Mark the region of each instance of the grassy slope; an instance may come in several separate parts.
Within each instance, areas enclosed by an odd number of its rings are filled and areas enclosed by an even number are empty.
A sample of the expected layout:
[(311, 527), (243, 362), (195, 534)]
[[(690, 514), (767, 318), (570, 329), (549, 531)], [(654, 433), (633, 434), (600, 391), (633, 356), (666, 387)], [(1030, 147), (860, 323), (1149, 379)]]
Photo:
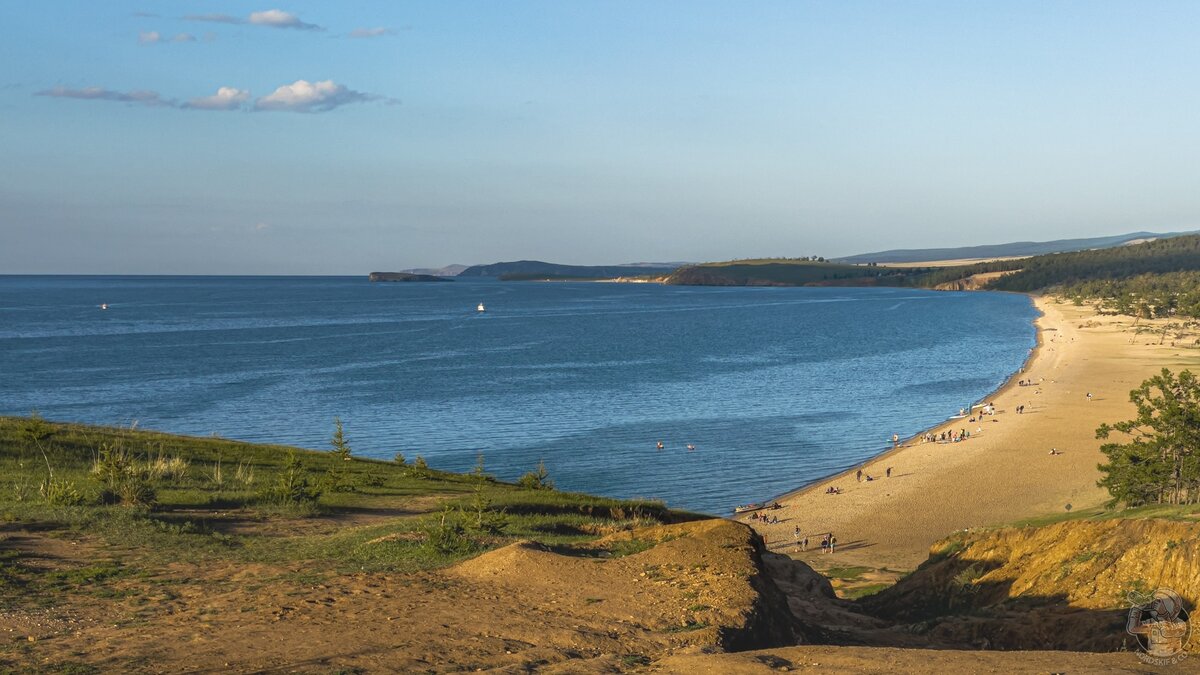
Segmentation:
[[(330, 453), (209, 438), (192, 438), (152, 432), (56, 423), (31, 424), (29, 419), (0, 417), (0, 552), (4, 552), (4, 531), (31, 528), (98, 536), (106, 543), (133, 550), (144, 560), (205, 558), (269, 562), (313, 561), (332, 569), (416, 570), (437, 567), (519, 539), (532, 539), (549, 544), (572, 543), (640, 524), (687, 520), (696, 516), (669, 511), (661, 503), (625, 501), (550, 490), (528, 490), (486, 478), (419, 469), (391, 462), (355, 458), (345, 463)], [(158, 502), (151, 508), (101, 504), (101, 482), (91, 473), (96, 454), (104, 446), (125, 448), (142, 466), (159, 458), (180, 458), (187, 463), (180, 476), (151, 480)], [(281, 506), (264, 498), (263, 489), (277, 483), (292, 452), (313, 484), (326, 487), (314, 505)], [(58, 479), (72, 483), (85, 501), (79, 506), (52, 506), (38, 490), (47, 473), (47, 460)], [(430, 541), (436, 532), (447, 534), (437, 542)], [(335, 476), (341, 488), (330, 487)], [(449, 522), (449, 533), (438, 529)]]

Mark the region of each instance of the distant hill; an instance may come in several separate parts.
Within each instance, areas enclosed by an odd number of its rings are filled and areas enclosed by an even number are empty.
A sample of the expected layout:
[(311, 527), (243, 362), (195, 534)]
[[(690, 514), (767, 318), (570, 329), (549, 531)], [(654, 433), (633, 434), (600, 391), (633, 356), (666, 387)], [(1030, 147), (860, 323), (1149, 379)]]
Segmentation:
[(427, 275), (443, 277), (451, 277), (456, 276), (469, 267), (468, 265), (454, 264), (439, 268), (418, 268), (401, 270), (401, 272), (420, 275)]
[(804, 259), (752, 259), (684, 266), (673, 273), (664, 282), (671, 285), (756, 286), (856, 286), (901, 285), (904, 279), (918, 276), (928, 271), (924, 268), (893, 268), (880, 266), (856, 265), (834, 262), (821, 262)]
[(450, 282), (454, 280), (452, 278), (437, 275), (415, 274), (403, 272), (371, 272), (368, 277), (369, 282)]
[(1200, 271), (1200, 235), (1183, 236), (1159, 238), (1143, 243), (1108, 248), (1043, 255), (1024, 259), (990, 262), (933, 270), (914, 278), (914, 285), (931, 287), (978, 274), (1005, 273), (989, 281), (985, 289), (1029, 292), (1084, 283), (1122, 280), (1141, 275), (1160, 275)]
[(838, 262), (857, 264), (870, 262), (881, 263), (926, 262), (949, 260), (991, 259), (1021, 256), (1028, 256), (1106, 248), (1141, 243), (1149, 240), (1170, 238), (1193, 234), (1197, 232), (1176, 232), (1168, 233), (1137, 232), (1115, 236), (1058, 240), (1043, 242), (1019, 242), (951, 248), (909, 249), (900, 249), (854, 255), (837, 259)]
[(563, 265), (540, 261), (524, 260), (472, 266), (459, 273), (458, 277), (504, 277), (513, 279), (558, 278), (611, 278), (629, 276), (668, 275), (680, 265), (673, 263), (637, 263), (620, 265), (590, 266)]

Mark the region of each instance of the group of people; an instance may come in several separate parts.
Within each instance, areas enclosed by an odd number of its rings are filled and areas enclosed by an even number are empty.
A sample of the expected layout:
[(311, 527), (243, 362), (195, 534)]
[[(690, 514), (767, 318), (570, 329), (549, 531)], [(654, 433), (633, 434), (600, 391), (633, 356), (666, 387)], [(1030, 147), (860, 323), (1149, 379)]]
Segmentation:
[[(865, 480), (870, 481), (876, 480), (869, 474), (865, 474), (863, 470), (859, 469), (856, 473), (856, 481), (861, 483)], [(885, 471), (885, 476), (890, 479), (892, 472), (892, 467), (888, 466)]]
[(842, 492), (841, 487), (830, 486), (825, 490), (825, 494), (841, 494)]
[(952, 430), (943, 430), (940, 434), (932, 432), (927, 433), (922, 437), (924, 442), (952, 443), (966, 440), (970, 438), (971, 432), (965, 429), (961, 429), (956, 432)]
[[(837, 541), (836, 537), (830, 532), (822, 535), (821, 545), (822, 553), (834, 554)], [(809, 541), (807, 536), (803, 536), (800, 527), (796, 526), (794, 530), (794, 537), (796, 544), (801, 552), (806, 552)]]
[(778, 516), (762, 514), (756, 511), (751, 514), (750, 519), (753, 520), (760, 521), (764, 524), (777, 524), (780, 522)]

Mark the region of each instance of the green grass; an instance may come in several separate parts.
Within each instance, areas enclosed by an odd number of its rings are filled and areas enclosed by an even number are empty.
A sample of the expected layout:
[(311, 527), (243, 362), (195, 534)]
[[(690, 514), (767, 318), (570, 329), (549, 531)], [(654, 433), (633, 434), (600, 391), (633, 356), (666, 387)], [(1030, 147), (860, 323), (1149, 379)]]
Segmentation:
[[(483, 476), (456, 474), (357, 457), (345, 462), (332, 453), (211, 438), (177, 436), (149, 431), (45, 422), (28, 418), (0, 417), (0, 521), (97, 538), (133, 552), (143, 566), (165, 561), (219, 559), (273, 563), (314, 561), (331, 570), (417, 570), (443, 566), (519, 539), (530, 539), (549, 545), (573, 545), (636, 526), (695, 519), (703, 516), (671, 511), (660, 502), (619, 500), (550, 490), (527, 490)], [(152, 505), (135, 508), (105, 502), (104, 484), (91, 470), (102, 448), (122, 447), (136, 467), (146, 467), (160, 460), (174, 460), (177, 472), (146, 478), (156, 497)], [(289, 458), (294, 457), (307, 481), (323, 488), (315, 502), (283, 504), (267, 499), (263, 491), (286, 475)], [(48, 462), (56, 480), (71, 482), (84, 499), (82, 505), (56, 506), (47, 503), (38, 490), (47, 473)], [(28, 582), (27, 575), (0, 573), (0, 590)], [(642, 547), (642, 541), (614, 546), (614, 556)], [(66, 577), (42, 582), (62, 585), (72, 581)], [(345, 518), (363, 519), (342, 527)], [(0, 554), (9, 555), (0, 539)]]
[(1109, 509), (1102, 507), (1095, 507), (1047, 515), (1015, 521), (1011, 526), (1022, 527), (1040, 527), (1062, 522), (1082, 520), (1101, 521), (1115, 519), (1160, 519), (1176, 521), (1195, 521), (1200, 519), (1200, 505), (1149, 505), (1126, 509)]
[(845, 567), (832, 567), (824, 571), (825, 576), (832, 579), (839, 579), (845, 581), (853, 581), (861, 578), (863, 574), (869, 572), (872, 568), (860, 566), (847, 566)]

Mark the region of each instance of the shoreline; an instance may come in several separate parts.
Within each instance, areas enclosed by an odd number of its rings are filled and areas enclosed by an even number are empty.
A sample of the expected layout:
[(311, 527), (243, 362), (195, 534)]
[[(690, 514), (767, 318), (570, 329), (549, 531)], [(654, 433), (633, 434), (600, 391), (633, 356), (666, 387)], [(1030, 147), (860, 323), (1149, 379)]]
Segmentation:
[[(1142, 321), (1135, 325), (1132, 317), (1099, 315), (1089, 306), (1075, 306), (1044, 295), (1027, 295), (1040, 313), (1035, 322), (1037, 340), (1023, 366), (982, 400), (995, 403), (996, 414), (970, 424), (971, 438), (957, 443), (923, 442), (922, 435), (968, 427), (966, 418), (947, 419), (868, 459), (774, 498), (781, 508), (765, 511), (780, 522), (767, 524), (736, 513), (731, 518), (753, 526), (776, 552), (789, 554), (817, 567), (859, 565), (875, 569), (912, 570), (927, 558), (931, 546), (959, 530), (994, 526), (1098, 506), (1109, 500), (1109, 494), (1097, 485), (1099, 464), (1106, 460), (1094, 431), (1102, 423), (1127, 419), (1135, 412), (1127, 393), (1164, 367), (1197, 369), (1200, 353), (1186, 345), (1159, 344), (1161, 331), (1144, 332), (1166, 320)], [(826, 557), (819, 552), (822, 535), (832, 532), (838, 539), (837, 554)], [(809, 540), (809, 550), (800, 552), (794, 532), (797, 527)], [(860, 469), (874, 480), (857, 482), (855, 472)], [(1024, 378), (1038, 384), (1022, 387), (1017, 383)], [(825, 494), (829, 486), (842, 489), (839, 494)]]
[[(870, 464), (874, 464), (898, 454), (912, 446), (913, 442), (925, 435), (939, 429), (957, 418), (948, 418), (919, 431), (908, 438), (902, 438), (897, 446), (888, 448), (845, 469), (813, 480), (800, 487), (780, 494), (764, 501), (763, 504), (776, 502), (808, 493), (819, 485), (843, 478), (851, 477), (854, 472)], [(1025, 296), (1038, 313), (1032, 322), (1035, 330), (1035, 344), (1030, 350), (1018, 371), (1011, 374), (997, 387), (983, 396), (981, 400), (972, 404), (972, 411), (982, 403), (998, 397), (1017, 385), (1022, 378), (1023, 373), (1031, 369), (1042, 350), (1045, 329), (1040, 325), (1046, 314), (1036, 301), (1043, 296), (1027, 293), (1017, 293)], [(1009, 292), (1007, 291), (977, 291), (981, 292)]]

